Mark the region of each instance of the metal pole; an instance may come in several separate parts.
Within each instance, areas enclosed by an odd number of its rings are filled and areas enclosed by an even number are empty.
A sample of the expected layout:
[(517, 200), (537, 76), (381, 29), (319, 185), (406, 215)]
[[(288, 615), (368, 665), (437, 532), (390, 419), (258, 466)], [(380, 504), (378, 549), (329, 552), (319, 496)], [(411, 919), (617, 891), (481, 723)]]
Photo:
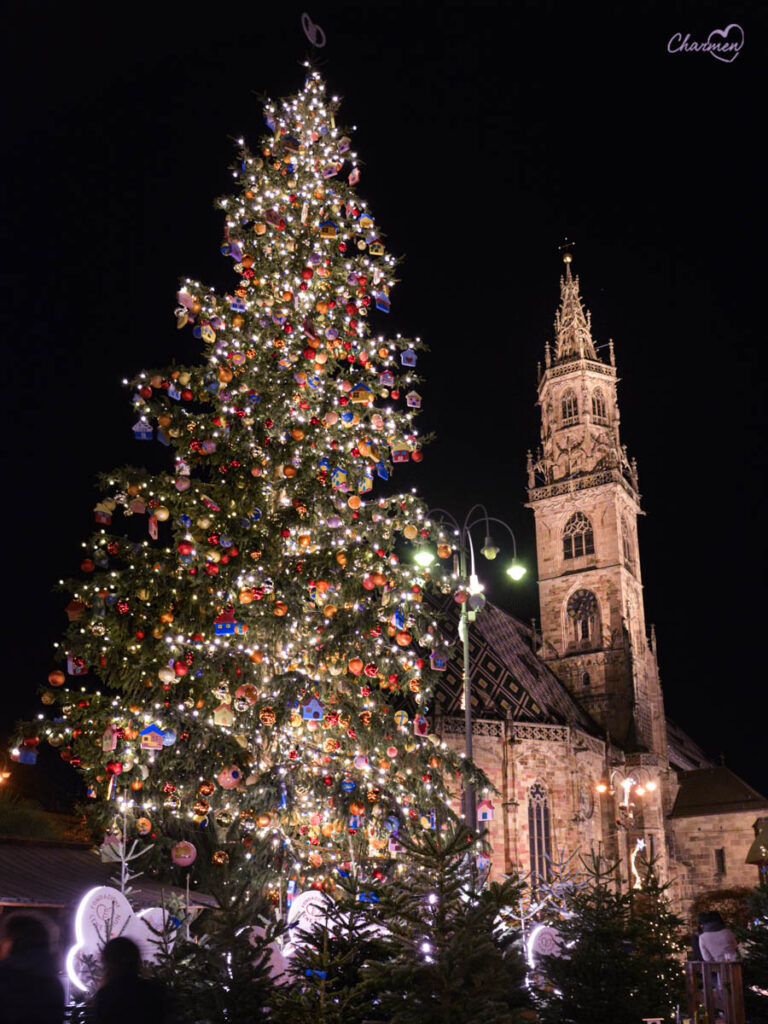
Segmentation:
[[(467, 760), (471, 761), (473, 757), (472, 713), (471, 698), (469, 631), (469, 623), (467, 601), (465, 600), (461, 605), (460, 629), (463, 643), (463, 652), (465, 724), (465, 755)], [(477, 825), (476, 816), (476, 804), (474, 787), (468, 780), (465, 785), (465, 819), (468, 826), (474, 831)], [(464, 536), (460, 544), (460, 573), (463, 585), (467, 583), (466, 554), (464, 546)]]

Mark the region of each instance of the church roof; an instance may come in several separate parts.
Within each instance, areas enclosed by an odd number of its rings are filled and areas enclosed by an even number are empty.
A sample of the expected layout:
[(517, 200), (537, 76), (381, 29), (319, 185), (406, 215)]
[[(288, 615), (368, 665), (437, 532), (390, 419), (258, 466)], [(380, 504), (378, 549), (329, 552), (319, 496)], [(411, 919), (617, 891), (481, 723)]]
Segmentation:
[(666, 718), (668, 757), (671, 765), (678, 773), (708, 767), (714, 767), (714, 763), (690, 736), (675, 723)]
[[(576, 726), (593, 735), (600, 735), (600, 728), (576, 702), (552, 671), (535, 654), (532, 630), (489, 601), (469, 628), (473, 713), (480, 718), (510, 718), (517, 721)], [(461, 702), (463, 673), (462, 646), (458, 638), (459, 607), (450, 599), (441, 607), (446, 619), (441, 624), (442, 633), (453, 646), (447, 668), (435, 690), (436, 713), (449, 717), (462, 715)]]
[(674, 818), (691, 817), (747, 811), (754, 813), (768, 808), (768, 800), (750, 786), (724, 765), (682, 772), (679, 776), (680, 786), (670, 817)]

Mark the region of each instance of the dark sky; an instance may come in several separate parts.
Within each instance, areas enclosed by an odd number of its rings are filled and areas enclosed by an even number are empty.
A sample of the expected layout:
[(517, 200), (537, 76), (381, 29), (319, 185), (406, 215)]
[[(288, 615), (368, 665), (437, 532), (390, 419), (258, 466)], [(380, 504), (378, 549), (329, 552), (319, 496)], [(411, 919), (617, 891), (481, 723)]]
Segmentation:
[[(763, 639), (766, 633), (765, 388), (763, 369), (766, 224), (764, 139), (768, 22), (763, 5), (636, 3), (603, 13), (580, 4), (449, 2), (318, 5), (309, 9), (329, 38), (319, 58), (331, 90), (345, 98), (339, 121), (359, 126), (354, 145), (366, 164), (358, 191), (369, 201), (392, 251), (406, 255), (387, 328), (426, 339), (423, 430), (438, 433), (423, 463), (399, 474), (400, 483), (461, 514), (476, 501), (511, 523), (530, 571), (528, 582), (514, 589), (490, 578), (492, 598), (525, 621), (537, 614), (532, 512), (525, 510), (525, 450), (537, 442), (536, 371), (558, 302), (559, 243), (575, 238), (575, 263), (598, 343), (614, 337), (619, 368), (623, 439), (638, 462), (646, 517), (639, 525), (647, 620), (656, 624), (668, 713), (708, 751), (767, 793)], [(238, 135), (256, 146), (264, 130), (258, 96), (297, 92), (308, 47), (300, 29), (301, 6), (221, 3), (191, 6), (7, 4), (2, 36), (5, 89), (3, 364), (4, 569), (6, 620), (4, 722), (36, 709), (35, 691), (51, 667), (51, 646), (66, 621), (53, 582), (76, 571), (80, 543), (90, 533), (96, 473), (145, 456), (132, 439), (130, 402), (120, 380), (143, 368), (196, 358), (190, 332), (176, 332), (173, 311), (177, 278), (188, 275), (227, 289), (235, 278), (219, 250), (222, 222), (212, 200), (227, 190)], [(734, 21), (744, 29), (745, 48), (731, 64), (703, 53), (667, 53), (673, 32), (701, 41)]]

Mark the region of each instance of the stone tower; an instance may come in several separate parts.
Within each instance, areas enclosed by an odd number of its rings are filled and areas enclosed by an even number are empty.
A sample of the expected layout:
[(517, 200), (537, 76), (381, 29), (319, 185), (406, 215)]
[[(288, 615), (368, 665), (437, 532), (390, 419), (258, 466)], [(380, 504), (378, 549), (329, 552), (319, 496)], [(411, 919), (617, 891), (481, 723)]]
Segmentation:
[(546, 344), (544, 369), (539, 368), (538, 401), (541, 411), (541, 443), (535, 454), (528, 454), (528, 497), (535, 516), (542, 641), (540, 654), (576, 699), (626, 751), (666, 758), (666, 726), (654, 644), (646, 636), (636, 518), (641, 514), (636, 465), (620, 441), (617, 378), (612, 341), (608, 343), (608, 362), (599, 357), (592, 335), (590, 314), (585, 312), (579, 292), (579, 279), (571, 274), (571, 255), (566, 253), (559, 308), (556, 315), (554, 345)]

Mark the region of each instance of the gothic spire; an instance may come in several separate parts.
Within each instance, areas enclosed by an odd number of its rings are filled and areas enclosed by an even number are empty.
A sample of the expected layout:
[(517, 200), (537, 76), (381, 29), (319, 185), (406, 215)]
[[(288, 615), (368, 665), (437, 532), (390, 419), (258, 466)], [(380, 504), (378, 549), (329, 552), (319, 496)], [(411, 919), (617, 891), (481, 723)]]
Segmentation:
[(579, 292), (579, 277), (572, 277), (570, 265), (573, 257), (570, 252), (566, 252), (563, 258), (566, 265), (566, 273), (560, 278), (561, 292), (560, 306), (555, 317), (555, 362), (579, 358), (597, 359), (591, 333), (591, 315), (584, 310)]

